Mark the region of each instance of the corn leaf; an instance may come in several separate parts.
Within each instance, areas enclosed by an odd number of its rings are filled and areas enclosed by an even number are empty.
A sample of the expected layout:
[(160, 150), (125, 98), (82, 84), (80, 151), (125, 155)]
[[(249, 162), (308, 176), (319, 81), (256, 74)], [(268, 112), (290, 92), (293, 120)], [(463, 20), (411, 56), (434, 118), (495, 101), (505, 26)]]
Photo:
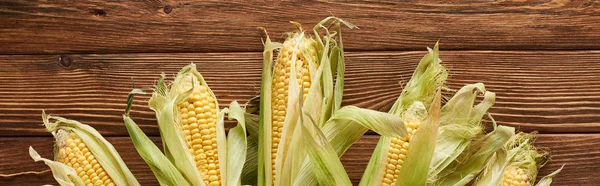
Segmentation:
[(400, 96), (390, 110), (390, 113), (397, 114), (403, 113), (416, 101), (422, 102), (426, 106), (430, 106), (430, 104), (433, 100), (438, 89), (440, 89), (447, 78), (448, 73), (444, 67), (440, 64), (439, 53), (439, 43), (436, 43), (433, 49), (428, 48), (428, 54), (421, 59), (411, 78), (402, 91)]
[(486, 135), (481, 139), (470, 145), (465, 153), (455, 161), (456, 165), (451, 165), (441, 173), (442, 175), (435, 185), (439, 185), (448, 186), (452, 185), (456, 186), (461, 185), (465, 185), (472, 181), (484, 168), (491, 156), (505, 144), (514, 134), (515, 129), (513, 127), (499, 126), (495, 130)]
[(282, 47), (283, 44), (271, 42), (270, 38), (267, 36), (264, 46), (263, 59), (264, 60), (263, 64), (262, 79), (260, 95), (261, 99), (259, 112), (260, 112), (258, 144), (258, 185), (273, 185), (273, 176), (270, 154), (271, 156), (270, 145), (272, 142), (271, 130), (272, 126), (271, 99), (272, 74), (273, 62), (273, 51)]
[[(336, 75), (336, 79), (334, 95), (334, 106), (333, 111), (335, 112), (340, 109), (342, 101), (344, 85), (345, 64), (344, 49), (343, 44), (342, 33), (339, 29), (337, 33), (338, 37), (338, 46), (332, 49), (332, 56), (331, 58), (333, 63), (337, 64)], [(339, 24), (342, 23), (347, 27), (351, 29), (358, 29), (358, 27), (344, 20), (337, 18), (336, 24), (337, 28), (341, 28)]]
[(259, 134), (258, 129), (259, 116), (250, 113), (249, 109), (253, 108), (246, 107), (245, 119), (246, 124), (246, 128), (248, 132), (247, 143), (247, 152), (246, 161), (243, 167), (242, 172), (241, 180), (243, 185), (257, 185), (258, 183), (258, 134)]
[[(371, 158), (359, 185), (364, 186), (374, 185), (378, 185), (382, 183), (385, 172), (384, 170), (387, 165), (387, 158), (389, 153), (391, 142), (393, 138), (389, 136), (381, 136), (377, 146), (371, 157)], [(426, 108), (422, 102), (417, 101), (407, 108), (400, 118), (405, 118), (408, 120), (413, 120), (422, 121), (426, 119), (430, 115)]]
[(178, 170), (160, 150), (143, 132), (132, 119), (128, 116), (124, 115), (123, 117), (125, 125), (135, 147), (137, 151), (144, 161), (148, 164), (150, 168), (161, 185), (180, 185), (184, 186), (187, 185), (191, 185)]
[[(364, 133), (370, 130), (377, 132), (382, 136), (393, 137), (403, 137), (408, 134), (402, 120), (397, 116), (382, 112), (350, 106), (345, 106), (339, 110), (334, 114), (323, 128), (321, 134), (322, 132), (329, 144), (335, 151), (338, 157), (341, 157), (348, 148), (362, 137)], [(312, 185), (316, 184), (316, 180), (315, 175), (310, 173), (314, 168), (307, 159), (299, 173), (300, 176), (296, 179), (295, 185)]]
[[(330, 33), (328, 29), (323, 27), (326, 33), (324, 40), (325, 42), (323, 47), (323, 54), (321, 57), (320, 62), (315, 79), (321, 82), (311, 86), (311, 93), (310, 91), (307, 99), (305, 109), (311, 112), (307, 114), (318, 118), (318, 126), (321, 128), (332, 114), (334, 107), (333, 108), (334, 100), (334, 74), (331, 60), (333, 53), (330, 54), (332, 42), (336, 42), (332, 38), (332, 33)], [(319, 105), (321, 108), (317, 109)], [(310, 94), (314, 92), (315, 94)]]
[(552, 178), (558, 174), (564, 167), (564, 165), (560, 168), (558, 169), (548, 175), (543, 177), (536, 185), (537, 186), (550, 186), (550, 185), (552, 182)]
[(360, 181), (359, 186), (364, 186), (379, 185), (382, 181), (383, 175), (380, 174), (384, 171), (380, 170), (385, 167), (387, 163), (387, 158), (392, 138), (388, 137), (382, 136), (379, 140), (377, 145), (372, 154), (368, 165)]
[(137, 89), (133, 89), (129, 94), (125, 113), (123, 117), (126, 128), (138, 153), (147, 164), (149, 165), (155, 176), (161, 185), (191, 185), (175, 166), (146, 135), (130, 117), (130, 112), (135, 94), (145, 94), (144, 91)]
[(372, 130), (383, 136), (394, 137), (400, 137), (408, 135), (405, 125), (401, 118), (392, 114), (351, 106), (346, 106), (339, 110), (327, 123), (323, 130), (327, 136), (333, 137), (345, 129), (351, 128), (355, 130), (359, 128), (363, 131)]
[(406, 158), (398, 176), (395, 186), (400, 186), (425, 185), (428, 175), (429, 167), (433, 156), (436, 143), (437, 134), (440, 117), (441, 92), (438, 90), (428, 112), (428, 116), (419, 127), (419, 128), (414, 135), (409, 147)]
[(236, 101), (232, 101), (234, 102), (230, 103), (228, 116), (230, 120), (237, 119), (238, 125), (230, 129), (228, 134), (227, 145), (227, 184), (233, 186), (237, 185), (241, 185), (241, 175), (244, 163), (246, 162), (247, 142), (246, 129), (246, 125), (245, 112)]
[(43, 158), (30, 146), (29, 149), (29, 153), (32, 158), (35, 162), (42, 161), (49, 166), (56, 181), (62, 186), (83, 186), (85, 185), (82, 179), (79, 177), (74, 169), (62, 163)]
[[(334, 149), (327, 140), (325, 136), (318, 128), (314, 120), (309, 118), (304, 118), (301, 120), (307, 119), (312, 121), (307, 124), (302, 126), (304, 146), (304, 150), (308, 151), (310, 162), (314, 168), (313, 170), (318, 182), (320, 186), (345, 186), (343, 185), (351, 186), (352, 184), (337, 154)], [(312, 126), (313, 130), (308, 129)]]
[[(429, 180), (436, 180), (439, 173), (454, 161), (468, 146), (471, 142), (473, 138), (483, 133), (483, 128), (481, 125), (481, 120), (483, 116), (487, 111), (495, 102), (495, 94), (491, 92), (486, 92), (484, 85), (481, 83), (467, 85), (462, 88), (442, 107), (441, 114), (440, 126), (434, 155), (430, 169), (429, 176)], [(480, 103), (475, 105), (475, 101), (478, 95), (484, 93), (484, 98)]]
[(336, 72), (337, 70), (336, 76), (336, 80), (334, 94), (334, 106), (333, 111), (334, 113), (338, 111), (340, 109), (342, 101), (343, 94), (344, 80), (345, 66), (343, 49), (341, 45), (342, 41), (341, 36), (341, 32), (339, 32), (340, 41), (340, 45), (339, 47), (335, 47), (332, 51), (332, 62), (335, 62), (337, 65)]
[[(246, 161), (241, 158), (234, 159), (233, 154), (239, 153), (244, 155), (241, 157), (245, 157), (245, 146), (242, 145), (246, 139), (239, 136), (239, 134), (235, 134), (232, 138), (232, 143), (235, 147), (229, 147), (229, 143), (226, 138), (224, 126), (224, 115), (230, 111), (226, 108), (217, 113), (216, 127), (217, 143), (218, 144), (217, 148), (218, 152), (219, 164), (221, 179), (221, 185), (234, 186), (241, 185), (239, 177), (240, 177), (238, 170), (239, 166), (234, 164), (242, 165)], [(235, 183), (229, 183), (229, 173), (235, 174), (233, 179)], [(236, 128), (233, 133), (239, 133)], [(229, 153), (229, 149), (233, 150), (231, 154)], [(229, 170), (230, 167), (234, 168), (234, 170)], [(232, 162), (228, 161), (232, 159)]]
[(510, 158), (506, 149), (502, 148), (502, 149), (498, 150), (489, 161), (486, 167), (478, 178), (473, 185), (476, 186), (500, 186), (503, 178), (505, 169), (509, 162)]

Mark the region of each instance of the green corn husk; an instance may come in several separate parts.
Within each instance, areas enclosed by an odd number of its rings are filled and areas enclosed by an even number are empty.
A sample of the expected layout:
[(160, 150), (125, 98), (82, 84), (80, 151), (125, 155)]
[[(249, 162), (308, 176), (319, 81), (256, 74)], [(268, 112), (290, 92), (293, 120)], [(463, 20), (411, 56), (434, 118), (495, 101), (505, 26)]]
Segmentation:
[[(289, 39), (295, 40), (296, 43), (310, 42), (317, 54), (316, 61), (310, 61), (310, 75), (312, 82), (305, 100), (295, 78), (289, 78), (288, 97), (285, 119), (275, 161), (275, 172), (272, 172), (271, 157), (272, 130), (271, 121), (272, 114), (271, 107), (273, 78), (274, 70), (273, 51), (282, 48), (283, 44), (271, 42), (267, 36), (265, 44), (264, 58), (260, 100), (259, 115), (258, 185), (352, 185), (339, 160), (342, 152), (369, 129), (393, 136), (401, 136), (406, 134), (406, 130), (401, 119), (393, 115), (351, 107), (340, 108), (342, 98), (344, 62), (340, 23), (352, 28), (354, 26), (338, 18), (330, 17), (325, 19), (315, 26), (314, 31), (316, 37), (313, 41), (299, 26), (300, 30), (291, 34)], [(352, 134), (351, 140), (344, 140), (339, 138), (345, 134)], [(296, 70), (292, 68), (290, 77), (295, 77)], [(325, 31), (325, 36), (318, 35), (321, 29)], [(330, 32), (329, 28), (335, 28), (338, 32)], [(339, 124), (347, 126), (334, 126)]]
[(258, 139), (259, 130), (258, 132), (259, 124), (259, 116), (254, 113), (258, 113), (258, 107), (248, 105), (259, 105), (259, 96), (247, 101), (244, 116), (245, 116), (246, 128), (248, 132), (247, 143), (247, 150), (246, 161), (244, 164), (242, 171), (242, 185), (258, 185)]
[(441, 171), (437, 180), (432, 185), (454, 186), (465, 185), (472, 181), (484, 168), (487, 163), (495, 152), (503, 147), (504, 144), (514, 135), (515, 129), (512, 127), (502, 126), (498, 126), (495, 130), (483, 136), (478, 137), (472, 142), (469, 145), (460, 156), (445, 169)]
[[(477, 186), (500, 186), (504, 180), (506, 169), (513, 169), (517, 168), (523, 170), (528, 180), (528, 185), (534, 185), (538, 170), (550, 160), (548, 152), (537, 149), (533, 144), (535, 137), (535, 133), (526, 133), (520, 132), (512, 137), (505, 145), (504, 147), (496, 152), (493, 158), (486, 166), (483, 172), (479, 175), (474, 184)], [(562, 167), (552, 173), (544, 177), (538, 182), (537, 186), (549, 186), (552, 181), (552, 177), (558, 174), (562, 169)]]
[(29, 150), (30, 155), (35, 162), (42, 161), (49, 166), (56, 181), (62, 186), (83, 186), (85, 185), (82, 179), (79, 177), (74, 169), (62, 163), (44, 158), (42, 158), (30, 145)]
[(430, 164), (434, 153), (440, 116), (440, 104), (441, 94), (439, 90), (430, 107), (429, 114), (416, 132), (410, 145), (406, 160), (403, 166), (400, 170), (400, 174), (398, 176), (398, 180), (395, 185), (397, 186), (410, 185), (424, 185), (426, 182)]
[[(439, 92), (448, 75), (446, 69), (440, 64), (438, 43), (437, 42), (433, 49), (428, 48), (429, 53), (422, 58), (411, 78), (402, 92), (400, 96), (391, 109), (389, 113), (399, 116), (405, 121), (413, 120), (422, 122), (423, 127), (419, 127), (413, 136), (416, 142), (410, 144), (409, 149), (417, 149), (412, 153), (409, 151), (404, 163), (408, 165), (402, 167), (396, 185), (417, 184), (424, 184), (427, 178), (427, 168), (431, 162), (431, 158), (434, 148), (437, 132), (439, 117), (440, 108), (439, 107), (440, 96)], [(364, 186), (381, 185), (384, 177), (387, 160), (386, 158), (389, 152), (392, 137), (382, 136), (380, 139), (365, 171), (359, 185)], [(420, 152), (424, 154), (416, 154)]]
[[(474, 138), (482, 134), (483, 130), (481, 123), (482, 117), (486, 114), (488, 109), (495, 103), (495, 94), (491, 92), (486, 92), (484, 85), (481, 82), (476, 84), (470, 84), (463, 87), (442, 107), (439, 131), (435, 149), (435, 153), (429, 171), (428, 180), (428, 184), (431, 184), (437, 180), (440, 173), (446, 169), (467, 148)], [(477, 96), (483, 94), (484, 98), (479, 104), (474, 104)]]
[[(258, 126), (258, 121), (255, 123), (247, 123), (248, 133), (252, 134), (248, 136), (248, 141), (246, 161), (244, 164), (242, 172), (242, 185), (257, 185), (258, 183)], [(250, 125), (254, 125), (254, 127), (250, 127)], [(255, 132), (253, 136), (252, 132)]]
[[(57, 142), (54, 149), (55, 157), (56, 159), (58, 157), (59, 147), (69, 133), (75, 133), (86, 145), (89, 150), (111, 179), (116, 185), (140, 185), (137, 180), (127, 167), (126, 165), (116, 150), (100, 133), (90, 126), (76, 121), (54, 116), (47, 115), (43, 112), (42, 117), (47, 131), (51, 133), (55, 138)], [(67, 186), (80, 186), (85, 185), (83, 181), (76, 173), (74, 169), (62, 163), (43, 158), (31, 147), (29, 148), (30, 156), (36, 161), (43, 161), (51, 168), (54, 177), (60, 185)]]
[(242, 185), (242, 178), (243, 166), (245, 165), (247, 154), (248, 142), (245, 114), (245, 110), (236, 102), (238, 101), (234, 101), (229, 105), (229, 109), (228, 116), (229, 120), (234, 120), (238, 121), (238, 125), (230, 129), (227, 138), (227, 183), (230, 185)]
[(556, 176), (564, 167), (564, 165), (560, 168), (549, 174), (543, 177), (536, 185), (537, 186), (550, 186), (552, 182), (552, 178)]
[(128, 132), (137, 151), (144, 161), (149, 165), (160, 185), (178, 185), (183, 186), (192, 185), (166, 156), (162, 152), (143, 132), (131, 118), (129, 114), (133, 101), (134, 94), (145, 94), (144, 91), (137, 89), (133, 89), (128, 97), (128, 102), (125, 114), (123, 116), (124, 122)]

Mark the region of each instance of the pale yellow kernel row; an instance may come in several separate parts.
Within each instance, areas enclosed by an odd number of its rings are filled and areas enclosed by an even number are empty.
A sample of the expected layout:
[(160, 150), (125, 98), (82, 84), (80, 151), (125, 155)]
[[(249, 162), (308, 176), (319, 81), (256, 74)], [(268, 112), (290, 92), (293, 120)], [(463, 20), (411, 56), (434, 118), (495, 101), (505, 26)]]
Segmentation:
[[(273, 181), (275, 181), (275, 167), (276, 157), (281, 139), (286, 113), (287, 115), (287, 107), (290, 75), (291, 73), (291, 68), (295, 68), (296, 77), (295, 77), (303, 94), (302, 100), (305, 100), (308, 94), (311, 84), (311, 79), (309, 69), (308, 60), (300, 50), (293, 47), (296, 44), (288, 40), (284, 43), (284, 47), (279, 54), (274, 67), (274, 75), (272, 81), (272, 95), (271, 99), (272, 113), (272, 143), (271, 158)], [(316, 61), (316, 53), (313, 49), (311, 53), (312, 55), (310, 60)]]
[(221, 185), (221, 179), (218, 156), (216, 131), (217, 109), (216, 101), (213, 95), (208, 91), (208, 87), (197, 84), (188, 99), (179, 105), (179, 109), (181, 125), (184, 137), (188, 145), (188, 149), (194, 158), (198, 171), (200, 172), (205, 183), (210, 186), (217, 186)]
[(86, 144), (82, 140), (82, 139), (73, 132), (61, 131), (68, 133), (68, 137), (64, 139), (63, 147), (59, 147), (58, 154), (56, 160), (76, 170), (77, 176), (79, 176), (85, 184), (87, 186), (114, 186), (114, 183), (110, 177), (98, 162), (96, 158), (90, 151)]
[(382, 186), (389, 186), (394, 185), (400, 172), (400, 170), (406, 158), (407, 153), (409, 148), (410, 142), (419, 125), (419, 122), (410, 120), (405, 123), (408, 132), (408, 136), (404, 137), (396, 137), (392, 138), (389, 149), (386, 161), (387, 161), (386, 167), (385, 167), (382, 180)]
[(501, 185), (504, 186), (530, 186), (530, 180), (528, 175), (527, 175), (523, 169), (516, 167), (512, 166), (508, 166), (504, 172), (502, 183)]

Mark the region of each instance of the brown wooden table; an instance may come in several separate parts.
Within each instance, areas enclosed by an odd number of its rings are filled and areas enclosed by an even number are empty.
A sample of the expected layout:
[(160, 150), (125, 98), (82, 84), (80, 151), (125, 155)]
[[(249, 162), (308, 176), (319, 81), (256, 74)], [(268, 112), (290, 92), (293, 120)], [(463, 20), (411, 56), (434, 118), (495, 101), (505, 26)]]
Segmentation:
[[(538, 146), (550, 149), (554, 159), (539, 172), (543, 176), (565, 164), (565, 168), (555, 179), (554, 185), (598, 185), (600, 181), (600, 3), (593, 1), (480, 1), (376, 2), (298, 2), (238, 2), (222, 3), (187, 1), (137, 1), (133, 2), (89, 0), (70, 2), (3, 0), (0, 5), (0, 173), (0, 185), (29, 185), (56, 184), (44, 163), (35, 163), (28, 155), (28, 146), (32, 146), (45, 157), (51, 157), (53, 140), (41, 125), (42, 108), (48, 113), (75, 119), (93, 126), (112, 142), (143, 185), (157, 185), (153, 175), (134, 149), (121, 120), (127, 94), (132, 87), (130, 78), (134, 78), (138, 87), (149, 91), (161, 72), (173, 75), (183, 66), (191, 62), (196, 63), (224, 108), (232, 99), (243, 103), (258, 93), (261, 67), (262, 33), (257, 27), (266, 27), (274, 40), (283, 41), (285, 32), (295, 29), (288, 21), (295, 20), (309, 28), (323, 18), (333, 14), (356, 24), (361, 29), (344, 31), (344, 44), (347, 51), (347, 67), (344, 105), (353, 105), (387, 111), (402, 90), (398, 82), (406, 81), (427, 47), (440, 40), (441, 57), (451, 73), (448, 84), (454, 89), (468, 83), (483, 82), (489, 90), (497, 93), (497, 102), (491, 111), (498, 123), (516, 127), (523, 131), (539, 131)], [(343, 156), (343, 162), (353, 181), (358, 182), (378, 137), (369, 133)], [(153, 112), (146, 107), (148, 96), (140, 96), (135, 103), (133, 116), (146, 132), (160, 144)], [(14, 175), (6, 175), (24, 171), (32, 172)]]

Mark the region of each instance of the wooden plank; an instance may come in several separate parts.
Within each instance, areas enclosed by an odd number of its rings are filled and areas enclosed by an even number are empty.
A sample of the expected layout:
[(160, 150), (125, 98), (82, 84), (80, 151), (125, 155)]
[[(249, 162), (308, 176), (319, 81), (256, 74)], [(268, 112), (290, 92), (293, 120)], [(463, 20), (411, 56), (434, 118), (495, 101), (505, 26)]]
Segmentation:
[[(42, 108), (48, 113), (75, 119), (94, 126), (105, 135), (127, 136), (122, 120), (127, 93), (132, 89), (131, 77), (135, 80), (136, 86), (150, 92), (161, 71), (172, 77), (184, 65), (195, 62), (220, 101), (221, 107), (225, 107), (233, 100), (243, 103), (258, 94), (260, 85), (261, 53), (248, 53), (161, 54), (141, 54), (71, 55), (72, 64), (68, 67), (61, 66), (57, 61), (58, 56), (46, 55), (0, 56), (0, 107), (0, 136), (31, 136), (48, 135), (40, 125)], [(516, 126), (525, 131), (538, 130), (543, 133), (600, 132), (600, 118), (597, 114), (600, 110), (600, 62), (600, 51), (528, 52), (504, 51), (442, 51), (441, 57), (450, 70), (450, 87), (457, 88), (467, 83), (484, 82), (489, 90), (497, 93), (497, 103), (491, 112), (499, 124)], [(352, 105), (384, 111), (388, 110), (399, 95), (402, 87), (398, 83), (407, 81), (416, 65), (425, 52), (352, 52), (347, 54), (347, 66), (344, 105)], [(150, 135), (158, 135), (153, 112), (146, 106), (149, 95), (136, 98), (133, 117)]]
[[(600, 179), (595, 173), (600, 172), (600, 165), (596, 162), (600, 161), (600, 134), (541, 134), (536, 142), (539, 147), (549, 148), (554, 159), (539, 172), (540, 177), (549, 173), (565, 164), (565, 168), (554, 180), (553, 185), (596, 185)], [(25, 138), (13, 137), (0, 138), (0, 143), (4, 148), (0, 149), (0, 153), (5, 155), (0, 163), (0, 174), (7, 174), (25, 171), (43, 171), (48, 169), (42, 162), (35, 163), (29, 158), (27, 148), (31, 144), (42, 156), (52, 158), (52, 139), (48, 137), (31, 137)], [(371, 154), (377, 142), (378, 136), (370, 135), (364, 137), (349, 149), (343, 157), (342, 162), (353, 182), (357, 184), (369, 160)], [(157, 185), (150, 170), (137, 154), (129, 138), (125, 137), (108, 137), (109, 141), (115, 146), (131, 170), (143, 185)], [(55, 184), (50, 172), (45, 172), (38, 175), (34, 174), (27, 174), (10, 177), (0, 177), (0, 185), (11, 185), (15, 184), (26, 185)], [(161, 141), (156, 137), (152, 137), (157, 142)]]
[(97, 0), (75, 1), (28, 1), (8, 0), (0, 3), (0, 54), (84, 53), (167, 52), (244, 51), (260, 51), (262, 33), (257, 27), (266, 27), (277, 41), (284, 38), (282, 33), (296, 29), (288, 21), (304, 23), (307, 29), (327, 16), (336, 15), (356, 24), (360, 29), (345, 32), (344, 43), (348, 50), (419, 50), (439, 40), (449, 49), (508, 49), (512, 50), (559, 49), (600, 49), (595, 41), (600, 39), (599, 29), (600, 15), (598, 3), (583, 1), (492, 1), (378, 2), (345, 1), (341, 2), (254, 2), (237, 1), (233, 2), (185, 1), (109, 1)]

